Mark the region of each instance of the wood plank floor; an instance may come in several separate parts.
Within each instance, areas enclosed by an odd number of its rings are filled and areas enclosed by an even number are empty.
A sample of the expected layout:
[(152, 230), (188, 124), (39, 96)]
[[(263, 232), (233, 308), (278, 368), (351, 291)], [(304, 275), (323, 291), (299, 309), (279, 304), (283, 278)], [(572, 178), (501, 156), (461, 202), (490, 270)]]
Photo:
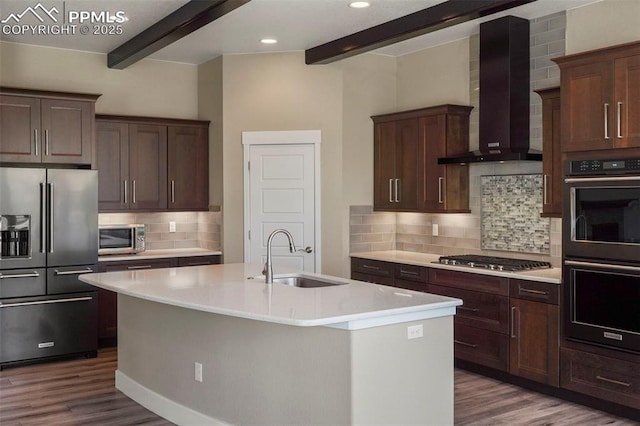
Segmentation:
[[(97, 358), (66, 361), (5, 369), (0, 374), (0, 426), (45, 425), (172, 425), (170, 423), (135, 403), (115, 389), (114, 372), (117, 365), (117, 351), (113, 349), (102, 349)], [(461, 370), (455, 370), (455, 425), (635, 425), (632, 421), (612, 416), (605, 413), (542, 395), (491, 379)]]

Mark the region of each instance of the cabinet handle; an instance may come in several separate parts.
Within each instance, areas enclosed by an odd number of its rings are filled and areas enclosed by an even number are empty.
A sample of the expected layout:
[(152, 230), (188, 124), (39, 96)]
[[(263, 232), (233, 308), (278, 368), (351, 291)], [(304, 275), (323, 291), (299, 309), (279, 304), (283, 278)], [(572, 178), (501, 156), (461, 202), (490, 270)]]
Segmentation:
[(602, 381), (619, 385), (627, 387), (630, 387), (632, 383), (619, 381), (617, 380), (611, 379), (598, 375), (595, 378)]
[(127, 269), (129, 270), (146, 269), (151, 269), (152, 266), (150, 265), (141, 265), (137, 266), (128, 266)]
[(401, 275), (418, 276), (421, 274), (419, 272), (409, 271), (402, 269), (400, 269), (400, 271)]
[(605, 102), (604, 107), (604, 139), (610, 139), (609, 135), (608, 124), (609, 104)]
[(389, 179), (389, 202), (393, 203), (393, 196), (392, 191), (393, 193), (393, 179)]
[(6, 304), (0, 303), (0, 308), (27, 306), (39, 305), (59, 303), (65, 303), (74, 302), (89, 301), (93, 299), (92, 297), (76, 297), (78, 298), (56, 299), (39, 301), (31, 302), (26, 302), (12, 303)]
[(622, 138), (621, 129), (621, 118), (622, 102), (617, 102), (617, 138), (621, 139)]
[(132, 201), (135, 205), (136, 201), (136, 181), (134, 180), (132, 180)]
[(87, 267), (87, 268), (79, 270), (73, 270), (63, 271), (55, 270), (54, 273), (56, 276), (73, 275), (77, 275), (89, 273), (92, 273), (93, 271), (91, 268)]
[(187, 266), (199, 266), (210, 265), (210, 263), (208, 262), (191, 262), (186, 265)]
[(363, 263), (362, 268), (367, 269), (379, 271), (380, 269), (380, 267), (374, 266), (364, 264)]
[(44, 130), (45, 138), (45, 156), (49, 156), (49, 132), (48, 130)]
[(34, 141), (35, 155), (37, 158), (38, 154), (38, 130), (36, 129), (34, 129)]
[(543, 204), (548, 204), (548, 175), (544, 174), (546, 175), (543, 175)]
[(438, 180), (438, 202), (439, 204), (443, 204), (444, 203), (443, 196), (443, 189), (444, 177), (439, 177)]
[(523, 288), (519, 288), (519, 292), (522, 293), (526, 293), (538, 295), (548, 296), (550, 292), (546, 291), (535, 290)]
[(512, 306), (511, 311), (511, 331), (510, 336), (511, 338), (515, 338), (517, 337), (516, 332), (516, 314), (517, 308)]
[(127, 204), (128, 202), (128, 189), (127, 180), (125, 180), (123, 181), (124, 185), (124, 204)]
[(171, 180), (171, 203), (175, 203), (175, 181), (173, 180)]
[(472, 312), (478, 312), (481, 310), (477, 308), (472, 308), (461, 306), (456, 307), (460, 310), (462, 310)]
[(454, 343), (457, 344), (473, 348), (477, 348), (478, 346), (477, 344), (473, 344), (469, 343), (454, 339)]
[(399, 202), (399, 187), (400, 179), (395, 179), (395, 202)]

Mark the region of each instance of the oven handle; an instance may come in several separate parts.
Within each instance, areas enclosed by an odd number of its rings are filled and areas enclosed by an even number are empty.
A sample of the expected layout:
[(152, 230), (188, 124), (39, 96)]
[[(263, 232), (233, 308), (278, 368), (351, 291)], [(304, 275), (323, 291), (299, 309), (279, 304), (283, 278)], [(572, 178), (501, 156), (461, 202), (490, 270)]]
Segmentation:
[(565, 178), (564, 182), (569, 184), (574, 183), (602, 182), (613, 182), (636, 181), (640, 181), (640, 176), (623, 176), (625, 177), (619, 176), (621, 177), (600, 177), (578, 178)]
[(572, 266), (594, 267), (626, 271), (640, 272), (640, 267), (627, 266), (623, 265), (607, 264), (588, 262), (575, 261), (565, 260), (565, 265)]

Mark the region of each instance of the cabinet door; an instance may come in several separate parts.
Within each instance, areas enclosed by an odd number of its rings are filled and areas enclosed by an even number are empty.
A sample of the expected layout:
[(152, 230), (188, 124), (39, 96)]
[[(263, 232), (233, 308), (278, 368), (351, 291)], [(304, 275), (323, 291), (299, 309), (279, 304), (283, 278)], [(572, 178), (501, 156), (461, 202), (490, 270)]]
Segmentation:
[(561, 217), (562, 211), (562, 181), (563, 173), (562, 168), (560, 130), (561, 132), (560, 119), (561, 111), (560, 92), (559, 88), (555, 90), (541, 95), (543, 100), (543, 162), (543, 216), (548, 217)]
[(392, 210), (396, 208), (394, 193), (394, 186), (396, 175), (395, 145), (396, 131), (396, 122), (385, 122), (383, 123), (376, 123), (374, 127), (374, 210)]
[(419, 198), (418, 183), (419, 175), (424, 167), (424, 153), (420, 150), (419, 129), (418, 119), (399, 120), (396, 124), (396, 146), (395, 150), (396, 168), (396, 174), (393, 187), (395, 205), (397, 210), (417, 210), (419, 205)]
[(509, 373), (554, 386), (559, 386), (559, 315), (558, 306), (537, 302), (515, 299), (511, 299), (511, 303), (510, 366)]
[(131, 184), (131, 196), (129, 205), (131, 210), (158, 210), (167, 208), (167, 127), (162, 125), (151, 125), (129, 124), (129, 173)]
[(615, 98), (616, 102), (615, 129), (616, 147), (624, 148), (631, 147), (640, 147), (640, 55), (636, 55), (618, 59), (615, 62)]
[(420, 120), (420, 137), (425, 153), (425, 161), (423, 185), (423, 190), (425, 194), (425, 199), (424, 206), (427, 211), (438, 212), (445, 210), (445, 202), (446, 170), (445, 165), (439, 165), (436, 159), (446, 156), (446, 115), (433, 115), (425, 117)]
[(41, 121), (43, 136), (43, 149), (42, 162), (46, 163), (91, 164), (93, 139), (93, 110), (91, 102), (50, 99), (42, 99), (41, 104)]
[(129, 208), (130, 191), (129, 184), (129, 149), (128, 124), (119, 122), (96, 121), (96, 136), (97, 166), (99, 174), (98, 195), (100, 211), (125, 210)]
[(611, 61), (606, 61), (568, 68), (563, 71), (561, 79), (562, 95), (562, 139), (564, 152), (598, 150), (613, 148), (614, 134), (613, 111), (615, 107), (613, 103), (613, 66)]
[(188, 127), (168, 126), (168, 174), (169, 184), (168, 205), (169, 209), (208, 210), (209, 177), (208, 170), (208, 133), (206, 127)]
[(0, 100), (0, 161), (13, 162), (33, 163), (40, 162), (40, 137), (40, 100), (36, 98), (1, 95)]

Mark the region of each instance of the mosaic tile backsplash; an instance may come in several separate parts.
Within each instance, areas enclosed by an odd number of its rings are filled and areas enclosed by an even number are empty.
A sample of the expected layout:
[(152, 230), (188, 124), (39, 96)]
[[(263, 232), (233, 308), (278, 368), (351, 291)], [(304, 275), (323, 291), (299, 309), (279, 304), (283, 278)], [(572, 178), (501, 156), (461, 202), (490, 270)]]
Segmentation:
[(550, 254), (550, 219), (539, 217), (542, 209), (542, 174), (532, 175), (505, 175), (481, 176), (481, 248), (484, 249), (546, 254)]

